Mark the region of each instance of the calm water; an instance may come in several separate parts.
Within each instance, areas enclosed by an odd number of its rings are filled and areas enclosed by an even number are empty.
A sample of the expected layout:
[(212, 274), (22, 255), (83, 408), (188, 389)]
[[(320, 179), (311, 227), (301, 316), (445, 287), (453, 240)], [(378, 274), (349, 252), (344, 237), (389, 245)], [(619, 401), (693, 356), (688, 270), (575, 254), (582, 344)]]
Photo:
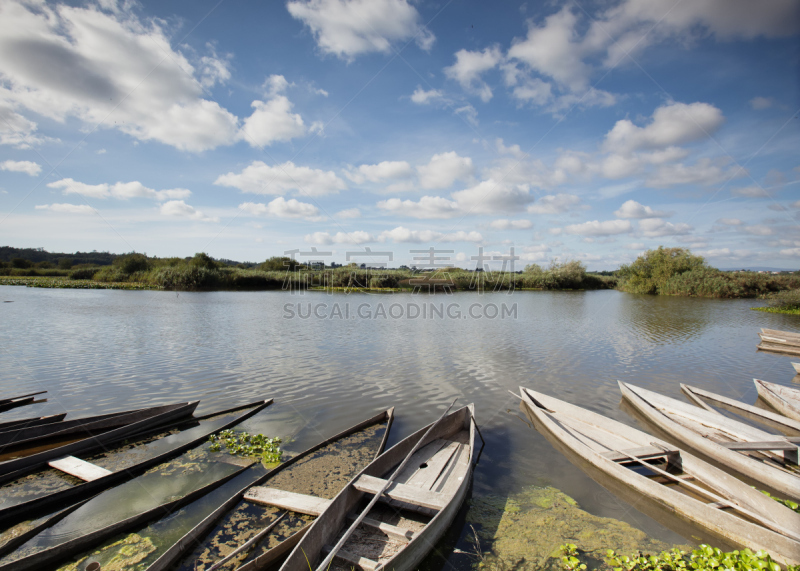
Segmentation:
[[(681, 399), (680, 381), (752, 403), (757, 399), (752, 377), (792, 385), (790, 358), (756, 353), (758, 327), (800, 330), (800, 318), (749, 311), (754, 300), (714, 300), (637, 296), (611, 291), (583, 292), (517, 292), (513, 294), (387, 295), (263, 292), (194, 293), (40, 289), (0, 286), (0, 309), (0, 397), (48, 389), (48, 403), (3, 413), (2, 420), (67, 411), (73, 417), (201, 398), (199, 413), (273, 396), (277, 403), (242, 426), (246, 429), (294, 439), (288, 447), (298, 451), (382, 409), (395, 405), (397, 415), (389, 446), (436, 417), (453, 398), (477, 404), (476, 415), (487, 444), (475, 473), (473, 496), (515, 493), (528, 485), (553, 485), (576, 499), (581, 507), (594, 514), (621, 519), (664, 541), (682, 542), (682, 538), (612, 496), (571, 464), (524, 422), (512, 392), (521, 384), (636, 426), (635, 421), (619, 408), (618, 378)], [(516, 308), (516, 316), (489, 319), (496, 311), (490, 306)], [(309, 308), (324, 318), (308, 317)]]

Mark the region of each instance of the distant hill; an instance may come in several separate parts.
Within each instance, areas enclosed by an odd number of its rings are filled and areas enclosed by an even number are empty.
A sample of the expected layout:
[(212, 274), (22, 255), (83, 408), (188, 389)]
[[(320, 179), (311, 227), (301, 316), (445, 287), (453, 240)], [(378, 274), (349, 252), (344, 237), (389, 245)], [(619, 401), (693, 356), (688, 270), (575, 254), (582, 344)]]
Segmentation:
[(748, 267), (744, 268), (738, 267), (740, 268), (718, 268), (722, 271), (737, 271), (741, 270), (754, 271), (768, 271), (770, 272), (777, 271), (781, 272), (786, 271), (792, 272), (799, 271), (797, 268), (793, 269), (782, 268), (768, 267)]
[(35, 263), (46, 261), (57, 264), (59, 259), (66, 258), (72, 260), (73, 265), (83, 264), (104, 265), (110, 265), (118, 255), (107, 252), (99, 252), (95, 251), (91, 252), (61, 253), (48, 252), (41, 248), (16, 248), (4, 246), (0, 248), (0, 261), (9, 262), (15, 258), (20, 258), (28, 260)]

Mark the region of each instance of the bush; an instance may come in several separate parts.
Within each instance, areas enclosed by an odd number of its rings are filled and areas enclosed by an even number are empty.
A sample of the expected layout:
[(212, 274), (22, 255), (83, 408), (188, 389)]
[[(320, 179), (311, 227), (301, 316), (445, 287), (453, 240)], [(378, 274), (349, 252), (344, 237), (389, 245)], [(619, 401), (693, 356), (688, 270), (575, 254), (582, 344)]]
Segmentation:
[(300, 265), (297, 261), (289, 257), (276, 257), (278, 256), (267, 259), (266, 261), (259, 265), (259, 269), (263, 271), (284, 271), (288, 270), (293, 271)]
[(94, 273), (92, 278), (94, 281), (105, 282), (123, 282), (128, 281), (129, 274), (124, 272), (122, 269), (112, 266), (107, 266)]
[(169, 267), (160, 268), (151, 273), (150, 282), (168, 289), (184, 289), (188, 290), (214, 287), (221, 284), (221, 271), (192, 265), (187, 266)]
[(32, 267), (32, 262), (22, 258), (13, 258), (11, 261), (12, 267), (20, 269), (26, 269)]
[(81, 268), (73, 270), (69, 273), (69, 278), (76, 280), (91, 280), (98, 271), (98, 268)]
[(35, 264), (36, 268), (45, 269), (53, 269), (56, 267), (51, 262), (44, 260), (46, 261), (41, 261)]
[(671, 278), (680, 274), (694, 270), (704, 269), (708, 267), (703, 257), (693, 255), (688, 249), (680, 248), (665, 248), (661, 246), (655, 250), (649, 250), (640, 256), (631, 265), (623, 265), (618, 272), (620, 281), (618, 287), (622, 290), (630, 293), (649, 294), (658, 294)]
[(142, 271), (146, 271), (152, 266), (146, 255), (135, 253), (129, 254), (117, 257), (113, 262), (113, 266), (123, 273), (126, 274), (131, 274)]
[(194, 267), (208, 269), (216, 269), (219, 265), (209, 255), (203, 252), (199, 252), (194, 257), (189, 260), (189, 265)]
[(768, 298), (768, 305), (771, 307), (784, 310), (795, 310), (800, 309), (800, 289), (793, 289), (773, 294)]
[(68, 258), (60, 258), (58, 261), (58, 265), (59, 269), (61, 269), (68, 270), (72, 268), (73, 264), (73, 263), (72, 259)]

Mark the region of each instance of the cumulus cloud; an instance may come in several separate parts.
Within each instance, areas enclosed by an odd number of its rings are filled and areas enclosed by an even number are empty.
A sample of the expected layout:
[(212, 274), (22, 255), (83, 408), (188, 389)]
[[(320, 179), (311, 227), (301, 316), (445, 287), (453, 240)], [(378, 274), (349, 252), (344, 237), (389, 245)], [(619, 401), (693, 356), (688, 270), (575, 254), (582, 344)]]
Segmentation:
[(231, 172), (220, 176), (215, 180), (214, 185), (233, 187), (245, 192), (256, 194), (264, 194), (281, 195), (289, 191), (295, 191), (308, 196), (321, 196), (338, 192), (346, 188), (345, 182), (332, 171), (325, 171), (297, 165), (290, 161), (274, 166), (269, 166), (261, 161), (254, 161), (238, 174)]
[(61, 189), (65, 195), (74, 194), (100, 199), (113, 198), (124, 200), (135, 198), (147, 198), (159, 201), (163, 201), (171, 199), (184, 199), (191, 196), (191, 191), (187, 189), (176, 188), (157, 191), (144, 185), (138, 181), (122, 182), (111, 184), (104, 183), (93, 185), (76, 181), (71, 178), (66, 178), (47, 184), (49, 188)]
[(424, 189), (441, 189), (450, 187), (457, 180), (464, 180), (469, 178), (473, 172), (473, 165), (471, 157), (461, 157), (456, 152), (452, 151), (434, 155), (427, 165), (422, 165), (417, 167), (420, 184)]
[(734, 218), (721, 218), (716, 221), (717, 223), (729, 226), (740, 226), (744, 224), (742, 220)]
[(743, 187), (731, 189), (731, 193), (733, 196), (749, 198), (763, 198), (769, 196), (767, 192), (759, 186), (752, 185), (754, 186)]
[(405, 200), (394, 198), (378, 202), (377, 207), (382, 210), (401, 215), (422, 219), (450, 218), (460, 214), (459, 205), (455, 202), (442, 197), (424, 196), (419, 201)]
[(265, 102), (258, 100), (251, 102), (254, 112), (246, 119), (238, 136), (252, 145), (257, 147), (270, 145), (274, 142), (279, 141), (283, 142), (305, 135), (306, 129), (302, 117), (298, 114), (291, 113), (292, 104), (286, 96), (278, 95)]
[(357, 208), (348, 209), (342, 210), (336, 213), (332, 218), (339, 219), (352, 219), (361, 217), (361, 211)]
[(10, 145), (20, 149), (28, 149), (43, 142), (53, 140), (46, 137), (42, 137), (34, 134), (37, 129), (37, 124), (27, 119), (7, 106), (0, 104), (0, 144)]
[(617, 220), (601, 221), (596, 220), (589, 221), (579, 224), (568, 225), (563, 228), (564, 233), (569, 234), (587, 236), (605, 236), (628, 233), (632, 230), (632, 226), (629, 220)]
[(399, 243), (420, 243), (443, 242), (480, 242), (484, 239), (481, 234), (474, 231), (468, 232), (460, 231), (453, 233), (442, 233), (437, 231), (427, 230), (413, 230), (400, 226), (390, 230), (384, 231), (378, 236), (379, 241), (389, 241)]
[(481, 78), (481, 74), (495, 67), (504, 59), (499, 47), (495, 46), (479, 51), (471, 51), (462, 49), (455, 53), (456, 63), (444, 69), (446, 76), (458, 82), (464, 89), (477, 95), (486, 103), (493, 97), (491, 88)]
[(407, 178), (413, 174), (413, 169), (409, 163), (405, 161), (384, 161), (380, 163), (371, 165), (365, 164), (361, 165), (357, 168), (344, 173), (353, 182), (360, 184), (366, 181), (377, 183), (392, 179), (396, 179)]
[(765, 236), (774, 234), (773, 229), (765, 225), (752, 225), (750, 226), (745, 226), (741, 229), (746, 233), (757, 236)]
[(657, 188), (666, 188), (677, 185), (690, 184), (696, 184), (704, 186), (709, 186), (722, 183), (733, 177), (740, 177), (748, 174), (742, 169), (725, 169), (722, 164), (727, 163), (727, 158), (715, 162), (708, 158), (702, 158), (692, 165), (678, 164), (661, 166), (652, 174), (648, 177), (646, 182), (647, 186)]
[(350, 233), (339, 232), (332, 234), (325, 232), (317, 232), (306, 235), (304, 239), (306, 243), (322, 245), (343, 244), (359, 245), (361, 244), (376, 241), (369, 233), (362, 231), (348, 232)]
[(581, 202), (579, 197), (575, 195), (561, 193), (556, 195), (545, 195), (537, 202), (527, 208), (528, 212), (534, 214), (561, 214), (577, 207)]
[(95, 209), (88, 205), (77, 205), (65, 203), (54, 203), (52, 204), (36, 205), (35, 210), (46, 210), (55, 212), (75, 214), (92, 214), (97, 213)]
[[(235, 141), (238, 119), (215, 102), (203, 98), (204, 83), (224, 79), (225, 62), (211, 54), (192, 64), (184, 54), (172, 47), (158, 20), (143, 21), (125, 7), (107, 11), (97, 5), (73, 6), (9, 1), (0, 4), (0, 73), (6, 81), (4, 100), (15, 109), (23, 108), (58, 121), (73, 117), (104, 128), (115, 128), (141, 141), (157, 141), (183, 150), (202, 151)], [(32, 144), (24, 136), (32, 136), (32, 124), (21, 130), (18, 122), (17, 132), (3, 133), (3, 139), (18, 137), (18, 145)], [(113, 121), (105, 121), (113, 113)]]
[(294, 18), (303, 22), (313, 34), (319, 48), (323, 53), (332, 54), (342, 59), (351, 60), (356, 56), (372, 52), (390, 53), (393, 43), (413, 38), (422, 49), (429, 50), (435, 40), (434, 35), (420, 23), (420, 17), (415, 7), (405, 0), (292, 0), (287, 3), (286, 8)]
[(278, 197), (267, 204), (250, 202), (240, 204), (239, 208), (256, 215), (270, 215), (281, 218), (309, 218), (316, 217), (319, 213), (318, 208), (311, 204), (301, 202), (295, 199), (291, 199), (287, 200), (282, 197)]
[(38, 163), (30, 161), (22, 161), (6, 160), (0, 164), (0, 170), (15, 172), (19, 172), (27, 174), (30, 176), (36, 176), (41, 173), (42, 168)]
[(472, 187), (452, 193), (453, 198), (465, 213), (475, 214), (508, 212), (512, 213), (521, 211), (535, 199), (527, 185), (513, 185), (502, 181), (498, 182), (493, 179), (487, 179)]
[(647, 237), (656, 237), (686, 235), (690, 233), (694, 228), (687, 223), (670, 223), (665, 221), (660, 218), (646, 218), (639, 221), (638, 230), (641, 235)]
[(499, 219), (493, 221), (489, 224), (490, 228), (498, 230), (511, 230), (528, 229), (532, 227), (532, 222), (524, 219), (518, 220)]
[(182, 200), (172, 200), (161, 205), (160, 212), (162, 215), (180, 218), (186, 218), (203, 222), (219, 222), (219, 218), (206, 216), (202, 212), (187, 204)]
[(629, 200), (623, 203), (619, 210), (615, 211), (614, 214), (617, 218), (634, 219), (651, 218), (671, 216), (671, 213), (653, 210), (651, 207), (643, 205), (633, 200)]
[(425, 105), (437, 100), (442, 99), (444, 95), (442, 91), (433, 89), (426, 91), (420, 86), (417, 87), (411, 96), (411, 101), (420, 105)]

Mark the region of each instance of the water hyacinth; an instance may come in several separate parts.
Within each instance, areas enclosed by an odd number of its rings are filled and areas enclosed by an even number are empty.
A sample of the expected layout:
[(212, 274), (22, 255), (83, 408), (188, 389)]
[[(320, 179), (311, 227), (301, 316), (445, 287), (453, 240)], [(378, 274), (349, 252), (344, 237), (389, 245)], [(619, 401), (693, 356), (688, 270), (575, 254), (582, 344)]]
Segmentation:
[(281, 439), (277, 437), (270, 438), (262, 434), (252, 435), (243, 431), (239, 433), (229, 428), (209, 437), (211, 451), (216, 452), (224, 450), (233, 455), (248, 457), (260, 457), (263, 462), (267, 464), (280, 463), (283, 452), (280, 447)]

